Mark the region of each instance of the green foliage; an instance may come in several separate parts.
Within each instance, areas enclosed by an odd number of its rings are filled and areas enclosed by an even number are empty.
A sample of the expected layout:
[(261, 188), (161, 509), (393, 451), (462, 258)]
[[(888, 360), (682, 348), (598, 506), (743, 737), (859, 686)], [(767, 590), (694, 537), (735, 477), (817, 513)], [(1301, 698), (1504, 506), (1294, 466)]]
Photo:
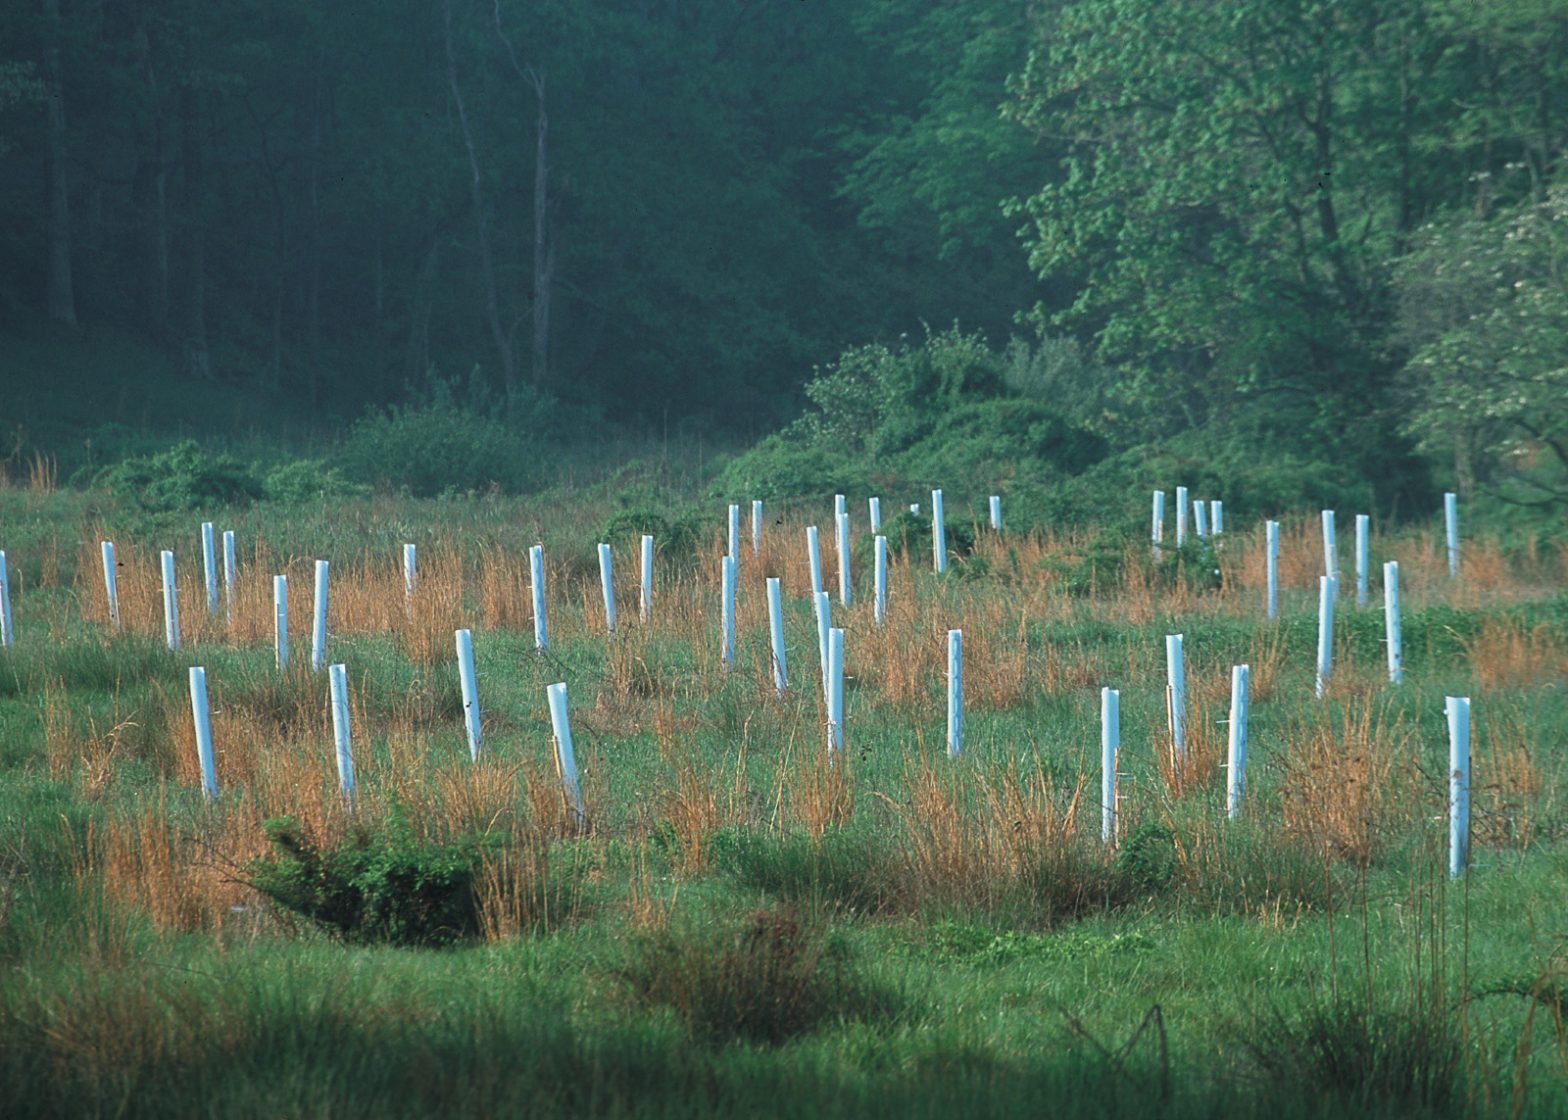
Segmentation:
[(635, 508), (618, 511), (607, 520), (600, 533), (600, 540), (613, 544), (640, 540), (641, 535), (648, 534), (654, 537), (656, 549), (667, 556), (688, 557), (695, 554), (701, 540), (702, 526), (694, 517), (684, 517), (671, 521), (662, 514), (651, 509)]
[(928, 332), (918, 347), (904, 339), (896, 349), (877, 344), (847, 349), (831, 367), (818, 373), (803, 389), (815, 408), (789, 429), (806, 442), (824, 448), (841, 446), (850, 451), (866, 451), (879, 458), (908, 448), (932, 433), (938, 422), (967, 398), (995, 393), (1000, 387), (998, 362), (978, 335), (963, 335), (956, 326), (939, 333)]
[(519, 492), (536, 479), (549, 426), (550, 402), (528, 394), (506, 410), (475, 376), (460, 400), (456, 383), (432, 375), (407, 403), (369, 412), (354, 424), (335, 458), (344, 475), (353, 481), (400, 490), (419, 496), (491, 490)]
[(123, 499), (155, 512), (189, 511), (246, 501), (261, 496), (262, 486), (250, 470), (232, 457), (204, 450), (195, 441), (185, 440), (164, 451), (149, 456), (126, 459), (102, 471), (96, 481)]
[(869, 470), (865, 457), (846, 453), (835, 455), (824, 454), (820, 447), (797, 438), (789, 431), (766, 436), (752, 448), (730, 461), (721, 472), (715, 486), (716, 494), (738, 500), (753, 498), (821, 497), (837, 493), (854, 493), (863, 488)]
[(1114, 584), (1122, 574), (1126, 558), (1126, 538), (1123, 534), (1098, 531), (1088, 538), (1081, 548), (1074, 550), (1065, 549), (1042, 559), (1042, 566), (1058, 574), (1063, 588), (1074, 596), (1087, 596)]
[(735, 497), (807, 496), (865, 491), (868, 486), (904, 484), (980, 490), (1017, 475), (1044, 480), (1084, 469), (1106, 455), (1106, 443), (1041, 402), (1003, 396), (1002, 361), (977, 335), (965, 335), (955, 327), (939, 333), (929, 332), (918, 346), (905, 340), (895, 348), (875, 344), (852, 348), (804, 387), (813, 409), (783, 431), (770, 436), (729, 464), (719, 478), (717, 491)]
[(267, 500), (288, 504), (295, 504), (317, 500), (364, 496), (367, 487), (347, 481), (337, 467), (329, 466), (324, 460), (300, 459), (279, 464), (268, 471), (262, 481), (262, 493)]
[(1134, 889), (1151, 892), (1159, 891), (1175, 881), (1178, 865), (1174, 834), (1166, 827), (1153, 823), (1146, 823), (1137, 827), (1117, 851), (1115, 863), (1117, 871)]
[(989, 479), (993, 483), (1018, 475), (1041, 480), (1079, 472), (1106, 456), (1107, 444), (1101, 437), (1071, 424), (1045, 404), (1017, 399), (995, 398), (962, 402), (942, 412), (929, 433), (890, 459), (903, 480), (936, 487), (949, 478), (978, 485)]
[(1007, 389), (1018, 397), (1038, 402), (1059, 410), (1071, 421), (1091, 431), (1104, 431), (1117, 422), (1119, 404), (1115, 396), (1117, 376), (1115, 371), (1094, 359), (1088, 348), (1071, 336), (1042, 334), (1033, 346), (1019, 338), (1011, 339), (1002, 354), (1002, 378)]
[[(910, 551), (929, 556), (933, 544), (931, 518), (924, 512), (916, 514), (906, 508), (890, 517), (885, 517), (882, 523), (882, 535), (887, 537), (889, 553), (896, 556)], [(952, 519), (944, 509), (944, 533), (946, 548), (950, 556), (967, 557), (973, 550), (975, 542), (974, 524), (964, 519)], [(864, 554), (863, 564), (874, 563), (873, 553), (874, 541), (869, 538), (859, 542)]]
[(741, 1041), (777, 1045), (812, 1032), (831, 1021), (874, 1018), (888, 1013), (894, 1007), (888, 994), (867, 983), (851, 966), (841, 947), (789, 909), (764, 909), (753, 912), (739, 928), (714, 933), (706, 930), (665, 930), (644, 939), (631, 962), (620, 972), (635, 997), (645, 1004), (670, 1007), (693, 1038), (713, 1045)]
[(1561, 280), (1568, 263), (1568, 187), (1553, 187), (1540, 201), (1528, 201), (1481, 219), (1469, 209), (1425, 226), (1395, 272), (1401, 340), (1411, 351), (1402, 379), (1411, 406), (1406, 426), (1430, 454), (1452, 459), (1461, 485), (1485, 483), (1509, 496), (1550, 505), (1568, 503), (1568, 397), (1568, 292)]
[[(1530, 17), (1504, 18), (1500, 7), (1359, 1), (1328, 10), (1301, 3), (1266, 9), (1237, 0), (1135, 6), (1116, 0), (1078, 0), (1036, 11), (1032, 56), (1012, 81), (1009, 115), (1046, 143), (1066, 146), (1060, 167), (1014, 203), (1037, 275), (1068, 294), (1038, 303), (1032, 316), (1039, 329), (1070, 327), (1094, 341), (1097, 360), (1120, 366), (1112, 400), (1140, 440), (1195, 426), (1246, 434), (1253, 448), (1305, 459), (1337, 458), (1372, 480), (1385, 503), (1417, 500), (1423, 480), (1413, 468), (1391, 385), (1399, 354), (1389, 335), (1389, 262), (1406, 247), (1415, 216), (1450, 202), (1469, 209), (1509, 151), (1533, 149), (1523, 115), (1510, 108), (1563, 85), (1560, 44)], [(1476, 84), (1469, 60), (1489, 56), (1504, 25), (1522, 61), (1474, 102), (1457, 92)], [(1246, 415), (1256, 404), (1275, 414), (1269, 434)], [(1537, 182), (1547, 167), (1530, 159)]]
[[(1302, 840), (1247, 823), (1227, 822), (1214, 849), (1204, 861), (1188, 864), (1181, 899), (1203, 913), (1252, 915), (1270, 909), (1293, 911), (1324, 909), (1332, 897), (1332, 879), (1323, 854)], [(1191, 850), (1194, 838), (1178, 828), (1176, 838)]]
[(337, 849), (325, 850), (287, 817), (266, 821), (265, 832), (276, 854), (253, 861), (248, 868), (250, 884), (283, 908), (311, 920), (350, 944), (382, 943), (409, 946), (440, 946), (475, 937), (481, 929), (474, 884), (477, 851), (471, 846), (418, 845), (395, 820), (383, 835), (359, 830)]
[(1080, 929), (1070, 929), (1044, 934), (1013, 930), (998, 931), (953, 920), (945, 920), (931, 924), (921, 946), (924, 953), (938, 960), (979, 967), (1004, 966), (1020, 961), (1064, 962), (1073, 961), (1101, 961), (1149, 953), (1157, 947), (1152, 939), (1138, 932), (1102, 934)]

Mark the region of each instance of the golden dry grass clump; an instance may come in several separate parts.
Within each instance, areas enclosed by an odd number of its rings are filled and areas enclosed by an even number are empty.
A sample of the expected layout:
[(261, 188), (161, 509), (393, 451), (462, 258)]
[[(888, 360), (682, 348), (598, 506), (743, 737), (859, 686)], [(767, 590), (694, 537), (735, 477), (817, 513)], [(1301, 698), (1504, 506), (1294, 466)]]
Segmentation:
[(1371, 703), (1350, 704), (1335, 720), (1328, 718), (1300, 722), (1286, 737), (1287, 748), (1281, 763), (1280, 805), (1283, 827), (1331, 855), (1364, 867), (1374, 859), (1387, 837), (1399, 828), (1413, 824), (1422, 809), (1414, 751), (1414, 735), (1399, 717), (1391, 722), (1374, 711)]

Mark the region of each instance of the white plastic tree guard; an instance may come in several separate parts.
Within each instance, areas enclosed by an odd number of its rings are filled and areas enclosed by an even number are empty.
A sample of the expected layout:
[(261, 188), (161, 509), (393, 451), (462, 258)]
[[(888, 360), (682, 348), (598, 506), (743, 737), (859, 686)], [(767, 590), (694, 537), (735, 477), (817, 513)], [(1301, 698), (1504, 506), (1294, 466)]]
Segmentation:
[(616, 619), (613, 583), (613, 563), (610, 545), (601, 541), (597, 547), (601, 580), (601, 586), (606, 627), (607, 632), (614, 634), (616, 627)]
[(1445, 534), (1449, 574), (1450, 578), (1457, 579), (1459, 574), (1460, 559), (1459, 550), (1459, 532), (1457, 502), (1457, 495), (1453, 492), (1444, 492)]
[(194, 728), (204, 796), (209, 800), (215, 799), (217, 794), (213, 745), (205, 669), (200, 666), (192, 666), (189, 671), (189, 683), (192, 705)]
[(1185, 728), (1185, 680), (1183, 634), (1166, 635), (1168, 720), (1171, 737), (1173, 760), (1178, 768), (1184, 766), (1186, 761)]
[(775, 688), (778, 695), (782, 696), (787, 688), (787, 678), (781, 598), (781, 587), (779, 577), (769, 577), (766, 581), (771, 649), (771, 664)]
[[(639, 553), (640, 559), (639, 620), (645, 624), (650, 621), (653, 595), (654, 565), (654, 540), (651, 535), (645, 534), (641, 536)], [(732, 562), (735, 558), (733, 550), (723, 558)], [(739, 508), (732, 505), (732, 509)]]
[(934, 489), (931, 494), (932, 506), (932, 539), (934, 571), (939, 574), (945, 573), (947, 569), (947, 554), (946, 549), (942, 490)]
[(556, 749), (556, 761), (568, 807), (572, 815), (574, 824), (581, 826), (586, 818), (570, 728), (567, 700), (567, 686), (563, 681), (547, 686), (547, 694)]
[(536, 648), (536, 652), (543, 653), (548, 649), (548, 631), (545, 594), (545, 577), (542, 550), (542, 545), (533, 545), (529, 549), (530, 571), (530, 587)]
[(121, 629), (121, 625), (117, 589), (117, 578), (115, 552), (113, 541), (103, 540), (101, 546), (104, 584), (111, 627), (116, 630)]
[(736, 593), (738, 566), (735, 557), (725, 556), (722, 560), (721, 615), (721, 664), (726, 669), (732, 668), (735, 658), (736, 643), (735, 634)]
[(219, 592), (214, 527), (213, 522), (203, 522), (201, 526), (201, 538), (204, 579), (208, 615), (216, 614), (219, 606)]
[(888, 556), (888, 542), (886, 536), (878, 535), (875, 539), (874, 586), (874, 621), (879, 626), (885, 623), (887, 598)]
[(1320, 587), (1315, 695), (1321, 698), (1326, 691), (1331, 677), (1334, 611), (1334, 603), (1337, 591), (1337, 580), (1328, 576), (1321, 576)]
[(947, 635), (947, 742), (949, 758), (958, 758), (963, 749), (962, 647), (962, 630), (950, 629)]
[(1389, 681), (1396, 684), (1402, 682), (1402, 645), (1400, 619), (1398, 562), (1394, 561), (1384, 563), (1384, 589), (1385, 635)]
[(352, 803), (355, 798), (355, 774), (352, 754), (350, 712), (345, 664), (331, 664), (328, 670), (330, 699), (336, 760), (341, 792)]
[(1116, 829), (1117, 791), (1117, 753), (1119, 749), (1119, 691), (1102, 686), (1101, 697), (1101, 723), (1102, 801), (1102, 841), (1109, 846), (1114, 842)]
[(328, 560), (316, 560), (315, 565), (311, 667), (313, 672), (321, 670), (327, 664), (327, 622), (328, 606), (329, 564)]
[[(181, 646), (174, 554), (171, 550), (162, 550), (160, 554), (166, 645), (170, 650), (179, 650)], [(9, 596), (5, 594), (4, 615), (9, 616)], [(10, 632), (8, 616), (6, 620), (6, 633)], [(0, 591), (4, 591), (4, 585), (0, 582)]]
[(289, 647), (287, 601), (287, 575), (279, 574), (273, 578), (275, 637), (275, 658), (276, 666), (280, 671), (287, 668), (289, 657)]
[(1449, 773), (1449, 869), (1451, 877), (1458, 877), (1466, 868), (1469, 862), (1470, 758), (1471, 718), (1470, 700), (1466, 697), (1446, 697), (1445, 706), (1450, 738)]
[(1268, 520), (1266, 526), (1266, 615), (1269, 620), (1278, 618), (1278, 570), (1280, 539), (1280, 526), (1278, 521)]
[(1227, 801), (1227, 816), (1233, 820), (1239, 815), (1245, 789), (1245, 772), (1247, 745), (1247, 725), (1249, 710), (1249, 666), (1237, 665), (1232, 668), (1231, 695), (1228, 736)]
[(477, 695), (477, 682), (471, 630), (464, 628), (455, 631), (455, 644), (459, 670), (461, 694), (464, 711), (465, 732), (472, 759), (476, 760), (483, 746), (479, 703)]

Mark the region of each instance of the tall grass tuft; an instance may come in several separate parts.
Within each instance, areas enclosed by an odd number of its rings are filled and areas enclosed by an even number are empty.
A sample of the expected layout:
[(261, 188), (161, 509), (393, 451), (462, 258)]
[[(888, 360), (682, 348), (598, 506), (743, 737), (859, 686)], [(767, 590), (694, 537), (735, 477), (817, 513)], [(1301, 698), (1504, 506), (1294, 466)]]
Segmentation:
[(1397, 825), (1410, 825), (1420, 809), (1420, 794), (1412, 787), (1416, 773), (1411, 735), (1400, 717), (1390, 722), (1366, 702), (1342, 710), (1337, 721), (1320, 719), (1299, 724), (1287, 735), (1287, 751), (1281, 762), (1280, 806), (1283, 829), (1329, 854), (1364, 867), (1371, 863)]
[(883, 1017), (896, 1009), (892, 995), (868, 982), (835, 943), (791, 908), (754, 910), (739, 926), (715, 934), (696, 928), (668, 929), (647, 935), (619, 974), (636, 1000), (644, 1005), (669, 1007), (692, 1039), (715, 1046), (742, 1041), (775, 1046), (813, 1032), (834, 1021)]

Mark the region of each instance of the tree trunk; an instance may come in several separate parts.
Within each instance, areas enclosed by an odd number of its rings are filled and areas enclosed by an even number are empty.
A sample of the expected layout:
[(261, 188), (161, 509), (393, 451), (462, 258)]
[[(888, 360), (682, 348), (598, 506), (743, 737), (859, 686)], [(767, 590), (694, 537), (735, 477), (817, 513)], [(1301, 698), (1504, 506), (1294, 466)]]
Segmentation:
[(421, 267), (417, 275), (412, 298), (410, 302), (409, 329), (406, 348), (405, 379), (410, 383), (421, 384), (430, 364), (429, 341), (429, 328), (432, 311), (434, 287), (439, 258), (440, 232), (432, 233)]
[(481, 278), (484, 289), (487, 319), (502, 367), (504, 389), (509, 399), (517, 392), (517, 370), (511, 339), (502, 322), (491, 249), (488, 220), (484, 201), (479, 162), (458, 79), (451, 23), (451, 0), (446, 0), (444, 7), (445, 48), (447, 57), (449, 85), (455, 104), (471, 171), (470, 183), (471, 199), (476, 221)]
[(47, 311), (52, 320), (73, 327), (77, 325), (72, 272), (72, 247), (67, 160), (65, 104), (59, 51), (60, 13), (58, 0), (44, 0), (44, 12), (48, 27), (48, 44), (45, 51), (45, 64), (47, 91), (47, 112), (49, 203), (46, 233), (47, 253)]
[(198, 98), (195, 89), (187, 85), (180, 91), (183, 179), (183, 217), (187, 234), (186, 288), (184, 349), (188, 370), (195, 377), (211, 380), (212, 371), (205, 313), (205, 253), (202, 196), (204, 188), (204, 173)]
[(534, 71), (533, 80), (538, 106), (533, 218), (534, 218), (532, 336), (532, 380), (535, 388), (542, 388), (548, 381), (549, 344), (556, 249), (550, 218), (548, 143), (548, 119), (543, 75)]
[(533, 320), (531, 377), (535, 388), (542, 388), (549, 378), (549, 348), (552, 302), (556, 261), (556, 245), (551, 217), (552, 201), (550, 196), (548, 146), (548, 117), (543, 73), (533, 66), (523, 67), (501, 23), (499, 0), (494, 0), (492, 12), (496, 34), (504, 45), (513, 70), (533, 87), (537, 102), (536, 158), (533, 217), (534, 221), (532, 315)]
[(166, 345), (169, 310), (169, 247), (166, 162), (161, 93), (144, 9), (137, 7), (134, 40), (139, 68), (149, 107), (146, 125), (139, 124), (136, 133), (138, 156), (132, 184), (132, 205), (137, 227), (136, 261), (138, 276), (136, 299), (142, 328), (161, 345)]

